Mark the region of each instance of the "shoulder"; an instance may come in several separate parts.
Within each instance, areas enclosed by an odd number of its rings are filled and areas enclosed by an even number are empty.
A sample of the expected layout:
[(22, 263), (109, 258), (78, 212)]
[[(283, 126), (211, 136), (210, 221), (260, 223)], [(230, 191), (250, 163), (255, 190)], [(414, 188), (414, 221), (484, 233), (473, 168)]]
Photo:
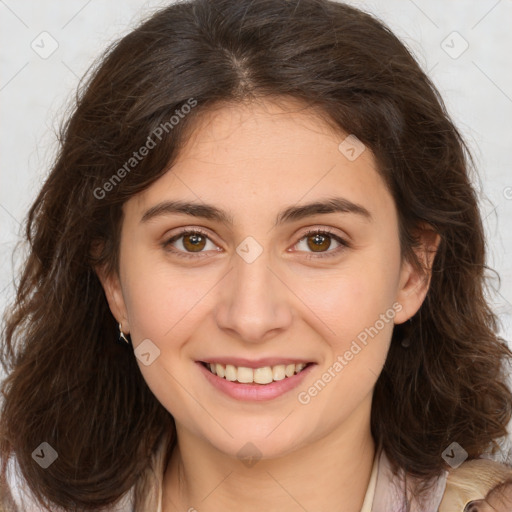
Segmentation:
[[(469, 502), (480, 500), (485, 501), (494, 489), (506, 482), (512, 486), (512, 468), (498, 462), (487, 459), (473, 459), (465, 462), (455, 469), (450, 470), (446, 480), (446, 488), (439, 508), (439, 512), (463, 512), (465, 507)], [(508, 510), (503, 507), (503, 511)]]

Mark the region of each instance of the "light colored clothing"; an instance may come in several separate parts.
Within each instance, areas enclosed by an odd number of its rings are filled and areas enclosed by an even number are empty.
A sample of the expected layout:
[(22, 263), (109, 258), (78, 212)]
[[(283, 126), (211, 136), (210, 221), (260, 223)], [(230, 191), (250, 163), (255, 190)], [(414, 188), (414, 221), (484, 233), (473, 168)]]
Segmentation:
[[(164, 439), (156, 453), (153, 460), (154, 472), (150, 472), (152, 483), (152, 492), (147, 493), (147, 498), (141, 507), (141, 510), (151, 512), (162, 512), (162, 484), (165, 467), (164, 468), (166, 450), (168, 441)], [(388, 462), (382, 451), (378, 451), (375, 456), (369, 482), (360, 512), (399, 512), (398, 509), (391, 509), (387, 508), (381, 510), (375, 507), (378, 498), (376, 496), (377, 484), (379, 480), (379, 474), (384, 475), (383, 471), (388, 467)], [(431, 509), (423, 511), (418, 509), (418, 512), (432, 512)], [(385, 486), (384, 481), (380, 483), (381, 488)]]
[[(390, 464), (383, 450), (377, 450), (374, 460), (368, 486), (365, 495), (361, 512), (404, 512), (407, 506), (403, 498), (404, 488), (401, 475), (393, 477)], [(154, 458), (154, 464), (155, 470), (152, 474), (152, 486), (153, 492), (147, 493), (147, 499), (142, 506), (142, 510), (153, 512), (162, 512), (162, 481), (164, 469), (165, 445), (164, 440)], [(423, 507), (414, 504), (409, 512), (436, 512), (441, 502), (445, 489), (448, 472), (444, 472), (436, 481), (428, 500)], [(412, 487), (414, 480), (410, 478), (408, 489)]]
[(374, 460), (370, 478), (369, 482), (361, 510), (361, 512), (372, 512), (372, 506), (374, 499), (375, 492), (378, 472), (378, 465), (379, 461), (378, 454), (375, 455)]
[[(422, 505), (411, 501), (409, 512), (463, 512), (465, 505), (472, 500), (484, 498), (489, 489), (504, 480), (504, 475), (511, 476), (512, 470), (492, 461), (480, 459), (465, 462), (458, 470), (444, 471), (433, 483), (431, 491)], [(397, 475), (392, 474), (390, 463), (384, 451), (379, 448), (376, 453), (361, 512), (405, 512), (407, 508), (405, 488), (410, 492), (417, 480), (408, 475), (406, 486), (402, 471)], [(152, 458), (152, 462), (138, 485), (146, 484), (145, 500), (136, 510), (133, 498), (135, 486), (123, 496), (116, 506), (105, 509), (105, 512), (162, 512), (162, 485), (165, 468), (165, 457), (167, 452), (168, 438), (164, 437)], [(15, 512), (40, 512), (40, 508), (21, 483), (22, 479), (15, 458), (11, 456), (7, 468), (7, 484), (17, 508)], [(483, 473), (489, 473), (489, 467), (494, 476), (482, 486), (481, 477)], [(53, 507), (54, 512), (68, 512), (61, 508)]]

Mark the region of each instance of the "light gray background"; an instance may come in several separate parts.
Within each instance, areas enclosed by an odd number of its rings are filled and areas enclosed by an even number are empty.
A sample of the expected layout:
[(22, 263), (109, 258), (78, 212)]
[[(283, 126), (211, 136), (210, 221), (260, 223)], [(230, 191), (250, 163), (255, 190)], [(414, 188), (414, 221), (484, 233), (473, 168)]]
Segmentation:
[[(21, 232), (21, 224), (49, 169), (56, 147), (54, 131), (73, 97), (79, 79), (93, 61), (108, 44), (128, 32), (137, 22), (168, 2), (132, 0), (120, 2), (104, 0), (0, 0), (0, 97), (1, 119), (0, 156), (0, 311), (4, 310), (14, 291), (13, 278), (19, 270), (20, 260), (12, 261), (12, 252)], [(409, 47), (440, 90), (452, 117), (471, 147), (480, 172), (481, 184), (477, 183), (489, 245), (489, 265), (501, 275), (501, 287), (489, 297), (502, 322), (501, 335), (512, 341), (512, 177), (511, 169), (512, 157), (512, 68), (509, 56), (512, 48), (512, 0), (375, 0), (349, 2), (382, 18)], [(52, 46), (59, 45), (51, 55)]]

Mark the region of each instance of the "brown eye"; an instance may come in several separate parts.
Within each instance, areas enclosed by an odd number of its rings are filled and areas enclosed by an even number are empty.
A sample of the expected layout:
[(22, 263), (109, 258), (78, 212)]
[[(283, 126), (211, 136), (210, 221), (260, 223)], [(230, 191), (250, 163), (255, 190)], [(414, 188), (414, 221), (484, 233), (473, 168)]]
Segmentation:
[[(338, 254), (343, 250), (349, 247), (349, 244), (339, 236), (326, 230), (312, 230), (305, 234), (296, 245), (298, 249), (310, 254), (305, 257), (310, 258), (317, 258), (333, 256)], [(339, 245), (331, 249), (333, 242)], [(316, 255), (310, 253), (312, 253), (319, 253)]]
[(330, 245), (331, 245), (330, 236), (326, 236), (325, 234), (316, 233), (316, 234), (308, 236), (307, 239), (308, 246), (312, 251), (317, 252), (321, 252), (325, 250), (329, 249)]
[(183, 235), (183, 245), (186, 250), (193, 252), (200, 252), (205, 247), (206, 243), (206, 238), (201, 234), (195, 233), (190, 234)]
[(208, 235), (198, 230), (186, 230), (188, 231), (183, 231), (162, 243), (163, 248), (170, 252), (178, 256), (189, 257), (194, 257), (194, 254), (201, 256), (209, 242), (212, 245), (214, 250), (218, 250), (217, 248), (210, 239)]

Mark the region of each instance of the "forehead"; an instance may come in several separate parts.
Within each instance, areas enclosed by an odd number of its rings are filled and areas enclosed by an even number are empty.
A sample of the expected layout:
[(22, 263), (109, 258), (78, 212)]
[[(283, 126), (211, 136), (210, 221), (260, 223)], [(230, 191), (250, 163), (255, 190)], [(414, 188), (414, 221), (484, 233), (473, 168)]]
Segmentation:
[(211, 161), (221, 162), (223, 157), (236, 158), (255, 161), (273, 160), (284, 158), (292, 158), (305, 153), (312, 156), (319, 151), (312, 151), (315, 145), (328, 143), (327, 138), (334, 144), (346, 136), (343, 131), (335, 127), (333, 122), (328, 122), (327, 115), (317, 107), (308, 106), (303, 102), (293, 98), (283, 97), (274, 99), (260, 99), (242, 102), (222, 102), (203, 112), (192, 126), (180, 155), (179, 160), (204, 157)]
[(270, 101), (222, 104), (202, 113), (189, 130), (189, 134), (170, 170), (143, 192), (132, 198), (130, 207), (142, 211), (164, 199), (179, 198), (221, 204), (229, 202), (229, 211), (237, 209), (251, 216), (250, 204), (262, 210), (273, 210), (278, 205), (310, 202), (317, 197), (340, 195), (359, 203), (364, 198), (370, 209), (389, 206), (391, 197), (378, 171), (372, 152), (363, 146), (356, 148), (360, 154), (355, 159), (349, 154), (345, 153), (347, 134), (322, 118), (318, 111), (296, 100), (281, 100), (277, 103)]

